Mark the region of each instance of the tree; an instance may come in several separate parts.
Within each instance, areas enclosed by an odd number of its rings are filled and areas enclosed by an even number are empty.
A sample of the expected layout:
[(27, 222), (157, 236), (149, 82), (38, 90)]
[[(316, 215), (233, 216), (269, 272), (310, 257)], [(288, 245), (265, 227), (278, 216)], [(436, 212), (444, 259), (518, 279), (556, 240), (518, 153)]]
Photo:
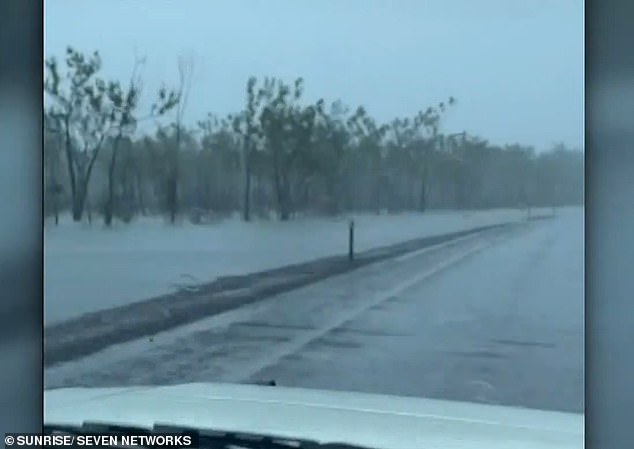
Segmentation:
[[(45, 206), (51, 204), (56, 226), (59, 224), (60, 197), (63, 192), (63, 186), (60, 181), (61, 174), (59, 168), (59, 164), (61, 156), (61, 150), (63, 146), (63, 131), (60, 117), (47, 110), (44, 115), (44, 160), (45, 170), (44, 174), (45, 182)], [(46, 208), (47, 216), (50, 210)]]
[[(408, 117), (400, 118), (380, 124), (362, 107), (350, 110), (337, 100), (326, 106), (324, 99), (311, 103), (303, 101), (303, 79), (288, 84), (273, 77), (259, 80), (252, 76), (247, 82), (245, 107), (222, 118), (211, 114), (194, 129), (188, 127), (183, 118), (191, 86), (192, 72), (191, 60), (178, 59), (179, 83), (170, 93), (163, 87), (147, 117), (138, 115), (141, 82), (134, 69), (129, 84), (99, 78), (101, 60), (97, 53), (87, 57), (70, 48), (62, 71), (53, 57), (46, 60), (44, 162), (46, 214), (56, 215), (70, 208), (75, 219), (80, 221), (84, 207), (90, 213), (88, 191), (104, 200), (103, 216), (106, 224), (140, 208), (151, 213), (167, 213), (173, 223), (182, 210), (191, 209), (193, 220), (200, 220), (204, 214), (240, 213), (245, 221), (252, 220), (254, 212), (263, 217), (273, 208), (282, 221), (301, 213), (335, 214), (348, 211), (422, 211), (438, 207), (516, 207), (520, 201), (537, 207), (583, 203), (583, 153), (560, 145), (541, 154), (521, 144), (497, 146), (475, 136), (441, 131), (446, 111), (456, 102), (453, 98)], [(143, 133), (135, 128), (142, 120), (166, 114), (175, 109), (174, 122)]]
[(244, 189), (243, 212), (243, 218), (246, 222), (250, 221), (251, 197), (251, 186), (253, 162), (253, 154), (256, 149), (258, 144), (258, 140), (262, 135), (262, 131), (257, 121), (257, 117), (265, 92), (262, 88), (255, 92), (257, 81), (256, 77), (250, 77), (247, 83), (247, 102), (246, 109), (243, 114), (236, 115), (232, 123), (234, 132), (241, 136), (243, 145), (244, 177), (245, 181)]
[(238, 181), (241, 165), (241, 152), (244, 148), (242, 144), (241, 135), (234, 130), (236, 120), (233, 114), (219, 120), (210, 114), (206, 120), (198, 123), (199, 128), (202, 132), (201, 145), (201, 151), (198, 156), (197, 167), (197, 176), (199, 180), (199, 186), (197, 194), (201, 208), (227, 214), (234, 207), (238, 208), (237, 199), (240, 186)]
[[(310, 200), (309, 192), (310, 182), (314, 177), (320, 179), (323, 196), (318, 199), (318, 208), (330, 214), (338, 213), (342, 205), (342, 199), (339, 193), (343, 188), (344, 172), (344, 159), (350, 143), (350, 133), (346, 124), (348, 109), (340, 102), (333, 102), (330, 107), (330, 111), (325, 111), (324, 102), (321, 98), (315, 105), (316, 116), (311, 145), (304, 151), (300, 161), (301, 178), (303, 182), (303, 195), (306, 208)], [(319, 187), (315, 185), (315, 190)]]
[(173, 91), (168, 92), (164, 87), (159, 90), (158, 99), (152, 106), (151, 112), (148, 116), (141, 118), (135, 116), (142, 89), (141, 80), (137, 72), (144, 61), (136, 59), (131, 78), (125, 93), (119, 82), (111, 82), (108, 87), (107, 95), (112, 105), (112, 125), (116, 133), (113, 140), (110, 162), (108, 168), (108, 192), (104, 210), (104, 221), (107, 226), (111, 226), (115, 206), (114, 183), (114, 177), (118, 154), (121, 142), (125, 136), (129, 142), (136, 129), (138, 122), (146, 119), (158, 117), (165, 114), (177, 105), (180, 97)]
[(385, 161), (388, 150), (383, 141), (389, 129), (388, 125), (378, 126), (362, 106), (359, 106), (353, 115), (347, 119), (346, 123), (350, 133), (350, 139), (354, 158), (347, 164), (345, 177), (349, 180), (353, 177), (358, 165), (364, 167), (363, 177), (366, 185), (359, 190), (369, 192), (370, 196), (365, 203), (379, 213), (386, 205), (386, 197), (389, 193), (389, 180), (386, 172)]
[(167, 183), (167, 198), (171, 224), (175, 223), (178, 212), (178, 194), (179, 172), (179, 158), (181, 142), (182, 125), (182, 121), (191, 87), (193, 72), (193, 60), (181, 57), (178, 61), (179, 82), (176, 96), (178, 99), (176, 107), (175, 129), (176, 137), (175, 145), (170, 154), (170, 170)]
[[(104, 80), (96, 76), (102, 63), (98, 51), (88, 57), (68, 46), (66, 54), (66, 75), (61, 76), (56, 58), (50, 58), (45, 61), (47, 75), (44, 86), (45, 92), (52, 103), (50, 113), (58, 122), (64, 135), (64, 144), (72, 201), (72, 214), (74, 221), (81, 221), (88, 192), (89, 183), (94, 164), (106, 138), (111, 129), (114, 120), (113, 111), (107, 99), (107, 86)], [(68, 87), (64, 85), (66, 80)]]
[(430, 179), (431, 168), (438, 153), (443, 146), (444, 140), (443, 136), (439, 132), (441, 119), (448, 106), (453, 106), (456, 100), (451, 96), (447, 103), (441, 102), (437, 108), (430, 107), (424, 112), (419, 112), (413, 121), (415, 141), (414, 145), (414, 149), (416, 156), (417, 166), (420, 171), (421, 179), (420, 187), (419, 211), (424, 212), (428, 208), (428, 186)]
[(294, 82), (293, 90), (280, 80), (266, 80), (263, 92), (265, 104), (260, 115), (260, 121), (267, 148), (272, 160), (272, 176), (277, 202), (279, 218), (284, 221), (289, 219), (293, 208), (293, 202), (291, 188), (291, 177), (300, 154), (309, 147), (315, 123), (316, 111), (314, 106), (303, 107), (297, 104), (303, 92), (303, 80), (299, 78)]

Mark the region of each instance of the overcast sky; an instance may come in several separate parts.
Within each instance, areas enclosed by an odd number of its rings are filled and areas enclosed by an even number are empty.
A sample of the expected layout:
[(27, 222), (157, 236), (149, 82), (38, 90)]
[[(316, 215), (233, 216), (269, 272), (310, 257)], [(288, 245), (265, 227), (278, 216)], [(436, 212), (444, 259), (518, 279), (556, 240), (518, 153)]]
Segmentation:
[(104, 62), (103, 76), (129, 79), (136, 53), (147, 58), (143, 73), (146, 102), (162, 82), (176, 85), (178, 55), (193, 58), (195, 74), (185, 120), (193, 124), (209, 112), (225, 114), (244, 108), (246, 79), (251, 75), (284, 77), (289, 82), (300, 76), (305, 78), (307, 101), (340, 99), (351, 107), (362, 104), (380, 122), (411, 115), (452, 95), (459, 101), (442, 126), (448, 132), (467, 131), (499, 144), (518, 142), (544, 149), (559, 141), (575, 147), (583, 147), (584, 63), (584, 6), (580, 0), (180, 0), (50, 0), (45, 3), (45, 56), (62, 56), (68, 44), (84, 51), (100, 50)]

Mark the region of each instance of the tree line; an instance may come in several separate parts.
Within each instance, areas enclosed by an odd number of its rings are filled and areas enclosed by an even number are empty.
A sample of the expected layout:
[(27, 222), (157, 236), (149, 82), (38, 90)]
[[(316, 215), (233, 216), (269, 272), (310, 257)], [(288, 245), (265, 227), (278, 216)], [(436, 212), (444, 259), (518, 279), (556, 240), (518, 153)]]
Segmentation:
[[(44, 166), (46, 215), (58, 217), (62, 211), (69, 211), (75, 221), (98, 216), (109, 226), (115, 218), (127, 222), (140, 214), (166, 214), (172, 223), (184, 216), (197, 223), (239, 212), (245, 221), (275, 213), (280, 220), (288, 220), (300, 214), (337, 214), (354, 211), (391, 212), (445, 208), (552, 207), (583, 203), (583, 152), (560, 144), (540, 153), (522, 144), (494, 145), (481, 138), (464, 133), (447, 133), (440, 126), (449, 109), (459, 106), (453, 97), (408, 116), (379, 124), (363, 107), (349, 108), (339, 100), (328, 104), (321, 99), (313, 103), (303, 101), (304, 81), (301, 77), (290, 84), (281, 79), (252, 77), (246, 82), (244, 110), (224, 116), (209, 114), (191, 127), (182, 122), (190, 91), (192, 64), (180, 58), (178, 85), (159, 89), (149, 110), (141, 111), (142, 81), (138, 70), (144, 61), (138, 60), (128, 83), (101, 78), (102, 61), (98, 52), (86, 55), (69, 46), (62, 64), (54, 56), (45, 60)], [(140, 133), (138, 127), (146, 120), (157, 124), (152, 132)]]

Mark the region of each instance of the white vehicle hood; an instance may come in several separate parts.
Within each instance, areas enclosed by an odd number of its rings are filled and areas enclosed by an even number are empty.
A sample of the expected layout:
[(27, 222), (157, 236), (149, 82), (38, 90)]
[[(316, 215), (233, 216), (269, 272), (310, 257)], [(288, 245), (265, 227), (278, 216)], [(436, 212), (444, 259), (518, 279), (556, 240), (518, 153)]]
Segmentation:
[(326, 442), (338, 442), (383, 449), (511, 449), (584, 448), (584, 415), (497, 406), (382, 395), (254, 385), (199, 383), (159, 387), (97, 388), (75, 388), (47, 390), (44, 395), (44, 420), (46, 424), (79, 425), (85, 422), (96, 422), (132, 426), (151, 427), (156, 423), (237, 432), (244, 432)]

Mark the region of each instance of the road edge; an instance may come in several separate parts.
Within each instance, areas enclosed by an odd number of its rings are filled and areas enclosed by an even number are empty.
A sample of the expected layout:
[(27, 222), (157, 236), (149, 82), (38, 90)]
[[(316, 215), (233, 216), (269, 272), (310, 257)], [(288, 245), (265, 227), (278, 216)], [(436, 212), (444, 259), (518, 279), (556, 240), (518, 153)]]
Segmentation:
[(122, 306), (90, 313), (59, 323), (54, 324), (44, 329), (44, 366), (48, 367), (92, 354), (113, 345), (145, 337), (224, 312), (337, 275), (352, 271), (367, 265), (481, 232), (498, 228), (503, 228), (523, 223), (513, 221), (477, 227), (465, 230), (415, 239), (358, 253), (354, 260), (350, 261), (346, 255), (327, 257), (250, 274), (217, 278), (214, 282), (202, 284), (192, 291), (185, 290), (155, 297)]

